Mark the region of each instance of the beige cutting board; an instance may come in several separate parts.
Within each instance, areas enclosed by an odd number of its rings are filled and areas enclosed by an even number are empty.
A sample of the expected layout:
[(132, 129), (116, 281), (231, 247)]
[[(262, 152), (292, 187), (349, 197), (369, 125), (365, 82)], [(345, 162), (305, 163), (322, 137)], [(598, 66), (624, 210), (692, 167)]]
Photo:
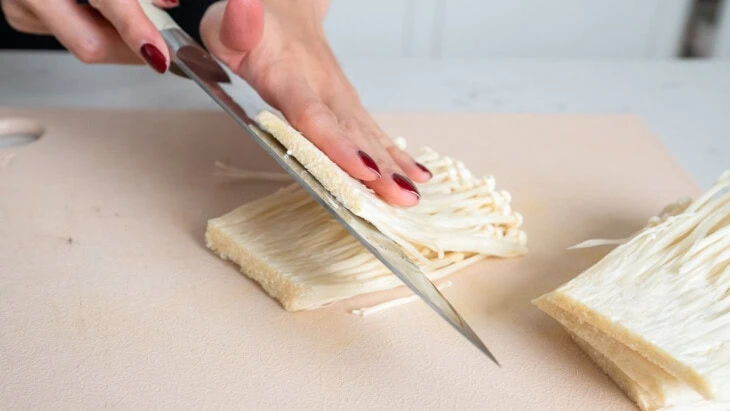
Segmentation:
[(0, 409), (159, 408), (264, 408), (571, 410), (632, 410), (633, 405), (581, 352), (557, 324), (532, 306), (529, 300), (560, 285), (599, 259), (608, 249), (565, 251), (566, 247), (592, 237), (622, 237), (641, 227), (646, 219), (680, 196), (697, 194), (698, 187), (636, 118), (621, 116), (444, 114), (386, 114), (377, 117), (392, 136), (407, 136), (412, 148), (427, 145), (466, 162), (477, 174), (495, 174), (499, 186), (513, 193), (515, 208), (524, 212), (531, 250), (525, 259), (484, 261), (452, 277), (455, 286), (444, 291), (500, 360), (504, 368), (497, 368), (420, 301), (361, 319), (348, 311), (379, 296), (342, 303), (315, 312), (287, 313), (235, 268), (208, 252), (202, 241), (206, 220), (276, 189), (271, 183), (240, 183), (215, 176), (215, 160), (243, 167), (275, 170), (275, 165), (226, 116), (216, 112), (127, 112), (0, 109), (0, 118), (30, 117), (47, 127), (40, 141), (21, 147), (0, 149)]

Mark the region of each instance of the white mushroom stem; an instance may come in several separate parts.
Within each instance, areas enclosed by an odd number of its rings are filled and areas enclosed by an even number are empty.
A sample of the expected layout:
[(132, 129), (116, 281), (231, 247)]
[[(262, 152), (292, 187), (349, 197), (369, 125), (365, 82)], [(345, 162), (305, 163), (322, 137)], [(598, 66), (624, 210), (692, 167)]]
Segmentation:
[(684, 201), (665, 208), (661, 215), (650, 220), (650, 224), (585, 272), (556, 291), (565, 296), (607, 319), (601, 325), (623, 344), (646, 351), (647, 358), (658, 364), (708, 398), (730, 400), (730, 171), (724, 173), (713, 187), (693, 202)]
[[(380, 312), (412, 302), (420, 300), (417, 295), (408, 296), (397, 298), (371, 306), (351, 310), (351, 314), (363, 317)], [(436, 286), (436, 288), (440, 291), (452, 286), (452, 281), (446, 281)]]
[(7, 154), (0, 154), (0, 169), (8, 167), (13, 161), (16, 157), (16, 153), (9, 153)]
[[(348, 175), (302, 135), (271, 113), (260, 113), (256, 122), (280, 141), (290, 155), (297, 159), (344, 207), (371, 223), (400, 246), (416, 263), (432, 281), (443, 277), (489, 256), (510, 257), (526, 254), (527, 236), (521, 228), (523, 217), (511, 208), (511, 194), (496, 190), (494, 177), (476, 177), (459, 161), (443, 156), (428, 148), (415, 158), (434, 173), (434, 178), (418, 187), (422, 195), (420, 206), (408, 208), (397, 207), (386, 203), (359, 181)], [(245, 205), (234, 211), (209, 223), (209, 246), (226, 258), (251, 266), (252, 275), (290, 311), (315, 309), (345, 298), (399, 286), (403, 283), (395, 276), (298, 185), (294, 184), (269, 196)], [(403, 148), (405, 141), (401, 139), (396, 143)], [(249, 178), (251, 173), (236, 173)]]

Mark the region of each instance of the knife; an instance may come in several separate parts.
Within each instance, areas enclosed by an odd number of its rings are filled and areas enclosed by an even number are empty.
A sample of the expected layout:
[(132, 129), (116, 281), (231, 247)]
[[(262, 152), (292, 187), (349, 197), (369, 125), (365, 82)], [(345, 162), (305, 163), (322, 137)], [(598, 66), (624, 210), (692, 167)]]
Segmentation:
[(148, 0), (140, 0), (141, 7), (160, 32), (170, 52), (171, 60), (171, 71), (192, 79), (255, 141), (320, 204), (336, 218), (344, 227), (417, 295), (497, 365), (498, 361), (473, 330), (413, 261), (403, 251), (397, 244), (366, 221), (355, 215), (342, 205), (295, 159), (286, 153), (286, 149), (269, 133), (256, 134), (251, 127), (258, 113), (267, 111), (275, 114), (286, 121), (283, 115), (264, 101), (247, 82), (210, 54), (178, 26), (166, 12), (156, 7)]

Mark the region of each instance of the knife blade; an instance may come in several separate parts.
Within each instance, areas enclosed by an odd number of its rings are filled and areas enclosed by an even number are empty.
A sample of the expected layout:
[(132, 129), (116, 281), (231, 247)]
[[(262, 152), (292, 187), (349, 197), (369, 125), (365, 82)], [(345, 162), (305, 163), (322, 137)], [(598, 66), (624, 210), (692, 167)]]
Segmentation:
[(194, 81), (257, 143), (298, 183), (321, 205), (335, 217), (345, 228), (418, 296), (498, 366), (499, 362), (478, 336), (451, 304), (419, 268), (403, 251), (397, 244), (368, 222), (349, 211), (313, 176), (294, 158), (287, 154), (286, 149), (269, 133), (255, 133), (251, 127), (257, 114), (267, 110), (286, 121), (285, 117), (277, 110), (264, 101), (248, 83), (209, 53), (178, 26), (166, 12), (154, 6), (147, 0), (139, 0), (146, 14), (159, 30), (169, 49), (172, 63), (176, 69)]

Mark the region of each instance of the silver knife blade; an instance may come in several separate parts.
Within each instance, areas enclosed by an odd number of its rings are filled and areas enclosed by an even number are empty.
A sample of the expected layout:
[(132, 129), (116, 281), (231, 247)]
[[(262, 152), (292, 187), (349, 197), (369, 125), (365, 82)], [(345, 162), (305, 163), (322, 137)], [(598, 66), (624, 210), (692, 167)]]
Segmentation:
[(473, 330), (436, 287), (396, 243), (366, 221), (355, 215), (343, 206), (296, 159), (288, 155), (285, 148), (269, 133), (259, 134), (253, 131), (250, 126), (257, 114), (268, 110), (286, 121), (283, 115), (264, 101), (248, 83), (208, 53), (181, 29), (173, 27), (160, 30), (171, 52), (172, 63), (210, 95), (247, 133), (257, 143), (320, 204), (334, 216), (343, 226), (416, 294), (474, 345), (499, 366), (498, 361)]

